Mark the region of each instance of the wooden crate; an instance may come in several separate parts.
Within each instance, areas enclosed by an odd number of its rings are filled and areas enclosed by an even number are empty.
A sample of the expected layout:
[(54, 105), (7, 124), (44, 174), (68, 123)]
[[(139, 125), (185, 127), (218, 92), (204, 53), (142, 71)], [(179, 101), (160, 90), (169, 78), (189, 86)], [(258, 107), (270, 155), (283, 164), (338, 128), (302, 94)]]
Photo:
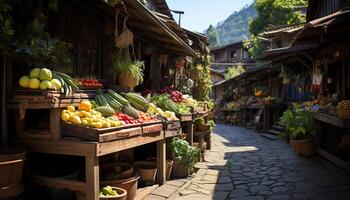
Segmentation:
[(86, 126), (72, 124), (72, 123), (63, 122), (61, 125), (62, 134), (77, 137), (81, 139), (97, 142), (106, 142), (116, 140), (123, 139), (140, 135), (142, 134), (142, 129), (140, 125), (124, 126), (119, 127), (103, 128), (99, 129), (86, 127)]
[(192, 118), (192, 114), (180, 114), (182, 115), (178, 115), (178, 119), (179, 118), (181, 122), (190, 121), (192, 121), (193, 117)]
[(179, 120), (175, 120), (177, 121), (164, 121), (163, 124), (163, 129), (166, 130), (171, 130), (181, 128), (181, 125)]
[(155, 132), (159, 132), (163, 130), (163, 126), (161, 122), (162, 121), (156, 121), (158, 122), (154, 122), (146, 123), (142, 124), (142, 134), (147, 134)]

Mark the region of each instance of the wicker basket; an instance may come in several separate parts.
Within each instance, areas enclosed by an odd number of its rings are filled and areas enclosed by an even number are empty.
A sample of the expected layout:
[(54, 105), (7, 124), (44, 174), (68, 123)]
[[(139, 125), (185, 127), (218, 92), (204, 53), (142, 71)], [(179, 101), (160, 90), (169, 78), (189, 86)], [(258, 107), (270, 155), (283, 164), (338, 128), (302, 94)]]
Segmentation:
[(350, 119), (350, 109), (338, 109), (337, 107), (336, 112), (338, 117), (342, 119)]

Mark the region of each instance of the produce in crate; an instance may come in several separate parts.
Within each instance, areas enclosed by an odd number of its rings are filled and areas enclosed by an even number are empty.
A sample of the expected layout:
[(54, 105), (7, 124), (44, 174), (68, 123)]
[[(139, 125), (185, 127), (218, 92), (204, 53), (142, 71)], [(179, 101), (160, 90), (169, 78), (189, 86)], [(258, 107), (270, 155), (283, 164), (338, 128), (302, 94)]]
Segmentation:
[(120, 113), (116, 113), (115, 115), (118, 119), (123, 121), (126, 125), (139, 124), (139, 122), (137, 120), (130, 116), (126, 114), (119, 112)]
[(151, 102), (158, 106), (164, 110), (166, 110), (174, 112), (177, 114), (179, 114), (179, 109), (176, 104), (172, 101), (170, 95), (168, 94), (162, 94), (160, 95), (159, 95), (152, 97)]
[(178, 119), (175, 114), (174, 112), (169, 111), (165, 111), (165, 112), (160, 108), (159, 108), (155, 105), (152, 103), (150, 103), (147, 112), (148, 113), (151, 115), (159, 115), (165, 118), (169, 121), (174, 121), (178, 120)]
[(138, 110), (142, 111), (146, 111), (148, 108), (148, 104), (149, 102), (142, 96), (135, 93), (123, 93), (124, 97), (130, 102), (130, 104)]
[(123, 113), (124, 113), (134, 118), (134, 119), (138, 119), (140, 117), (139, 115), (139, 111), (134, 108), (130, 105), (126, 106), (124, 106), (123, 109)]
[(123, 105), (121, 106), (126, 106), (130, 104), (129, 101), (122, 96), (115, 92), (114, 90), (108, 89), (108, 94), (121, 104)]
[(76, 80), (76, 81), (79, 85), (82, 88), (91, 89), (95, 89), (102, 88), (103, 86), (103, 84), (98, 80), (92, 77), (90, 79), (90, 77), (88, 78), (84, 78)]
[(113, 116), (115, 113), (114, 109), (110, 108), (112, 107), (104, 106), (100, 106), (93, 109), (101, 113), (103, 115), (101, 116), (108, 117)]
[(142, 123), (146, 123), (158, 121), (159, 120), (155, 117), (150, 115), (150, 114), (143, 112), (139, 112), (139, 115), (138, 122)]
[(59, 91), (67, 96), (71, 94), (74, 90), (79, 90), (79, 89), (78, 85), (74, 83), (73, 78), (68, 75), (60, 72), (54, 71), (52, 71), (52, 75), (53, 79), (51, 81), (52, 85), (56, 88), (55, 89)]
[(122, 126), (123, 124), (120, 120), (113, 118), (106, 118), (99, 112), (93, 109), (91, 109), (91, 103), (88, 101), (84, 101), (79, 104), (78, 109), (75, 109), (75, 107), (71, 105), (66, 108), (66, 109), (62, 111), (61, 115), (61, 119), (66, 122), (69, 122), (74, 124), (87, 126), (93, 128), (106, 128)]

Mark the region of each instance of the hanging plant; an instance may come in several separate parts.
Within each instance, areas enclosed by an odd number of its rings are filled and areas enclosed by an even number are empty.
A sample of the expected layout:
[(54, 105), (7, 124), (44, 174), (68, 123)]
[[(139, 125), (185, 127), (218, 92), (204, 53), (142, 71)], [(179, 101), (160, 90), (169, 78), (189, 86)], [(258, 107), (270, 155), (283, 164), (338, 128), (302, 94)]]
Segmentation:
[(120, 51), (112, 55), (112, 72), (114, 76), (119, 78), (119, 84), (122, 86), (129, 88), (133, 88), (143, 82), (143, 75), (144, 62), (142, 61), (132, 61), (130, 57), (130, 55), (128, 49), (123, 49)]

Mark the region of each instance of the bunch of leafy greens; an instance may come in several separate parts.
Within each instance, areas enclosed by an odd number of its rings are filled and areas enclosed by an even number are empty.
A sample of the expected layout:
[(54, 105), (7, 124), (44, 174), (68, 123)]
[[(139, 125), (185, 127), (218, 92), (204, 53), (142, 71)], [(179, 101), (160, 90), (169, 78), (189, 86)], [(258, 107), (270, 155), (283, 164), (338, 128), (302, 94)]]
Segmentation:
[(296, 8), (303, 7), (307, 6), (307, 0), (256, 0), (254, 5), (257, 11), (257, 17), (250, 21), (249, 26), (249, 32), (253, 35), (251, 40), (247, 41), (246, 46), (250, 47), (249, 51), (253, 58), (259, 57), (263, 52), (264, 45), (262, 40), (258, 36), (258, 34), (264, 31), (269, 27), (277, 26), (282, 25), (299, 24), (305, 22), (305, 18), (300, 11), (296, 11)]
[(181, 164), (192, 169), (193, 169), (194, 166), (199, 159), (199, 151), (197, 148), (190, 145), (189, 144), (186, 140), (183, 140), (179, 138), (174, 138), (172, 141), (171, 146), (174, 153), (176, 157), (179, 157), (180, 159)]
[(294, 139), (302, 139), (308, 137), (308, 135), (312, 133), (311, 132), (313, 127), (312, 119), (310, 113), (310, 112), (305, 109), (299, 104), (294, 103), (292, 109), (289, 109), (284, 112), (282, 118), (281, 116), (279, 124), (285, 128), (285, 130), (282, 136), (285, 137), (289, 137), (289, 136)]

